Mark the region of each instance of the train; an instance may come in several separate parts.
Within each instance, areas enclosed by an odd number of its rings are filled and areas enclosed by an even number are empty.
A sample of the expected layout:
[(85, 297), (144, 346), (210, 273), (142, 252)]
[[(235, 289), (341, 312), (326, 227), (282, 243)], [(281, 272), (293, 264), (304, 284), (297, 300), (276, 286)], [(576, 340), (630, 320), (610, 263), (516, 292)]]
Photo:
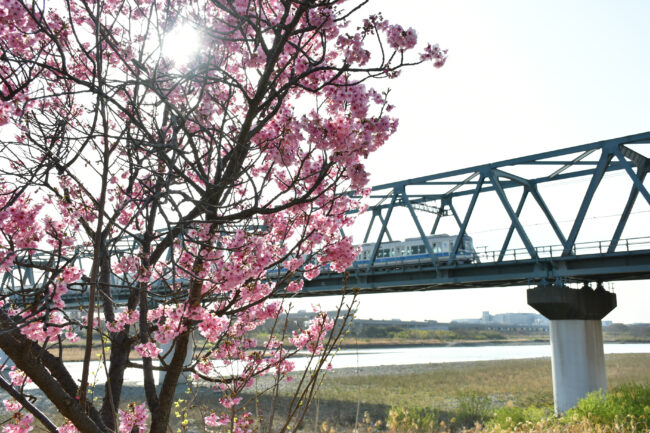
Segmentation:
[[(382, 242), (377, 252), (373, 267), (395, 264), (412, 264), (430, 262), (431, 258), (421, 237), (409, 238), (404, 241), (398, 241)], [(457, 235), (439, 234), (441, 235), (430, 235), (425, 237), (435, 257), (438, 262), (449, 262), (450, 252), (456, 241)], [(472, 263), (476, 257), (472, 238), (464, 234), (453, 263)], [(355, 261), (353, 266), (366, 266), (370, 264), (373, 251), (376, 243), (365, 243), (360, 246), (361, 250)]]

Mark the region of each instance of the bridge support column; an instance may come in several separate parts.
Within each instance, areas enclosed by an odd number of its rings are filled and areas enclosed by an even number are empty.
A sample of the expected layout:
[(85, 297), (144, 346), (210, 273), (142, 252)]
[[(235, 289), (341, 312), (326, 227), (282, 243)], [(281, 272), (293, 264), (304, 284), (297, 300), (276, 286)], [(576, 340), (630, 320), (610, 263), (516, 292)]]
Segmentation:
[(607, 389), (601, 319), (616, 307), (616, 295), (607, 291), (599, 284), (594, 291), (587, 285), (577, 291), (564, 286), (540, 286), (534, 289), (529, 289), (527, 295), (529, 304), (543, 315), (550, 320), (550, 334), (552, 353), (552, 369), (555, 411), (559, 414), (571, 408), (589, 392)]

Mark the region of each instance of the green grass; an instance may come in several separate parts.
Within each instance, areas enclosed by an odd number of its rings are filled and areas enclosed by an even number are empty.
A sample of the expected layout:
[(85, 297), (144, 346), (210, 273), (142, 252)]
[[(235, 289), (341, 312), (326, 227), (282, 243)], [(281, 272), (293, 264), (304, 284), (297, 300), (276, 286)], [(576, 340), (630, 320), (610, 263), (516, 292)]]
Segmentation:
[[(436, 409), (405, 407), (397, 407), (391, 408), (385, 421), (374, 422), (367, 412), (355, 429), (340, 427), (336, 429), (319, 427), (320, 433), (340, 433), (347, 432), (380, 433), (387, 430), (392, 433), (648, 433), (650, 425), (650, 385), (624, 384), (613, 388), (607, 393), (592, 393), (578, 403), (575, 409), (560, 417), (554, 415), (551, 407), (541, 407), (533, 406), (521, 407), (510, 404), (494, 409), (490, 407), (492, 403), (484, 396), (477, 394), (464, 395), (453, 418), (442, 419)], [(471, 418), (462, 419), (463, 415)], [(330, 426), (331, 422), (323, 425)]]
[(580, 401), (576, 407), (567, 412), (567, 417), (571, 418), (575, 415), (582, 417), (588, 417), (596, 422), (606, 424), (611, 424), (624, 419), (628, 416), (639, 418), (644, 416), (650, 419), (650, 386), (645, 386), (638, 384), (624, 384), (612, 389), (609, 393), (596, 392), (588, 394), (584, 399)]
[[(552, 390), (551, 365), (550, 359), (527, 359), (445, 364), (433, 364), (424, 368), (413, 369), (408, 366), (387, 368), (385, 373), (352, 375), (341, 381), (336, 374), (326, 377), (319, 392), (319, 398), (326, 400), (337, 400), (394, 406), (430, 408), (435, 407), (444, 408), (453, 406), (459, 395), (470, 393), (489, 396), (496, 403), (514, 402), (525, 407), (531, 404), (548, 405), (553, 403)], [(625, 383), (650, 383), (650, 354), (621, 354), (606, 356), (608, 383), (612, 387)]]

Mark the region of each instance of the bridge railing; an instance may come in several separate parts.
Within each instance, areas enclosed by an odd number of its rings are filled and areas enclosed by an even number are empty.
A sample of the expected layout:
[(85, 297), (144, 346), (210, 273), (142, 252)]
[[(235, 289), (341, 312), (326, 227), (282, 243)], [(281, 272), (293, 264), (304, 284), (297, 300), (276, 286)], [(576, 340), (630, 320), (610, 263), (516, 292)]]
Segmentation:
[[(37, 267), (30, 267), (30, 265), (47, 264), (51, 256), (46, 252), (39, 252), (21, 260), (17, 260), (17, 264), (9, 271), (3, 273), (0, 279), (0, 293), (6, 294), (11, 292), (19, 294), (42, 286), (47, 279), (47, 273)], [(420, 268), (455, 265), (470, 266), (491, 263), (501, 263), (526, 260), (531, 260), (531, 255), (526, 248), (513, 248), (505, 251), (499, 250), (489, 250), (485, 247), (478, 247), (471, 262), (464, 259), (456, 262), (440, 261), (435, 262), (429, 260), (416, 263), (407, 257), (402, 260), (393, 261), (388, 265), (380, 266), (382, 272), (388, 267), (396, 269), (416, 266)], [(570, 256), (575, 257), (590, 255), (598, 255), (602, 256), (637, 251), (650, 251), (650, 236), (623, 239), (619, 239), (613, 252), (609, 251), (611, 244), (609, 240), (581, 242), (575, 244)], [(117, 277), (113, 275), (111, 279), (115, 299), (126, 299), (133, 284), (129, 275)], [(564, 247), (558, 244), (535, 247), (537, 259), (568, 257), (563, 254)], [(81, 283), (76, 283), (74, 288), (63, 298), (68, 302), (83, 302), (85, 285)], [(165, 296), (169, 294), (166, 288), (168, 281), (164, 280), (151, 283), (156, 295)], [(367, 273), (372, 273), (378, 269), (354, 262), (349, 271)], [(78, 249), (76, 265), (81, 265), (81, 260), (87, 257)], [(324, 273), (329, 273), (327, 269), (323, 269)], [(176, 279), (176, 283), (183, 282)], [(273, 278), (272, 272), (268, 275)]]
[[(527, 260), (532, 259), (526, 248), (517, 248), (506, 250), (501, 259), (500, 258), (501, 250), (488, 250), (487, 247), (477, 247), (475, 263)], [(608, 254), (608, 250), (611, 244), (610, 240), (594, 241), (580, 242), (575, 244), (571, 256), (595, 254)], [(645, 250), (650, 250), (650, 237), (634, 237), (636, 238), (621, 239), (617, 244), (614, 253), (621, 252), (627, 252)], [(559, 244), (534, 247), (539, 258), (548, 258), (561, 257), (563, 253), (564, 247)]]

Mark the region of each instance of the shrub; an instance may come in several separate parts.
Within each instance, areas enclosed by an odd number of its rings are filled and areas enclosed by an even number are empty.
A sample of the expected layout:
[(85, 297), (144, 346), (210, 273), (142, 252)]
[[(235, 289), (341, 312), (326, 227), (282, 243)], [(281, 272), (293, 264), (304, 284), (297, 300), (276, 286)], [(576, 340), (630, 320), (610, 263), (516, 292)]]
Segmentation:
[(605, 394), (599, 391), (590, 393), (583, 399), (579, 401), (575, 408), (568, 411), (565, 415), (564, 419), (572, 419), (576, 416), (589, 418), (598, 423), (606, 424), (610, 424), (616, 421), (620, 421), (630, 417), (643, 421), (647, 421), (650, 417), (650, 385), (632, 384), (624, 384), (614, 388)]
[(439, 420), (438, 412), (434, 409), (418, 408), (408, 407), (410, 408), (400, 407), (393, 407), (389, 412), (386, 423), (391, 432), (396, 433), (431, 433), (436, 431), (438, 426)]
[(458, 395), (457, 418), (460, 423), (464, 424), (473, 423), (477, 421), (483, 421), (490, 417), (493, 407), (492, 401), (489, 396), (475, 392), (463, 392)]
[(548, 417), (553, 413), (552, 408), (546, 407), (538, 407), (534, 406), (522, 407), (506, 405), (495, 410), (488, 423), (489, 426), (494, 427), (499, 427), (502, 429), (513, 429), (517, 426), (528, 422), (535, 423)]

